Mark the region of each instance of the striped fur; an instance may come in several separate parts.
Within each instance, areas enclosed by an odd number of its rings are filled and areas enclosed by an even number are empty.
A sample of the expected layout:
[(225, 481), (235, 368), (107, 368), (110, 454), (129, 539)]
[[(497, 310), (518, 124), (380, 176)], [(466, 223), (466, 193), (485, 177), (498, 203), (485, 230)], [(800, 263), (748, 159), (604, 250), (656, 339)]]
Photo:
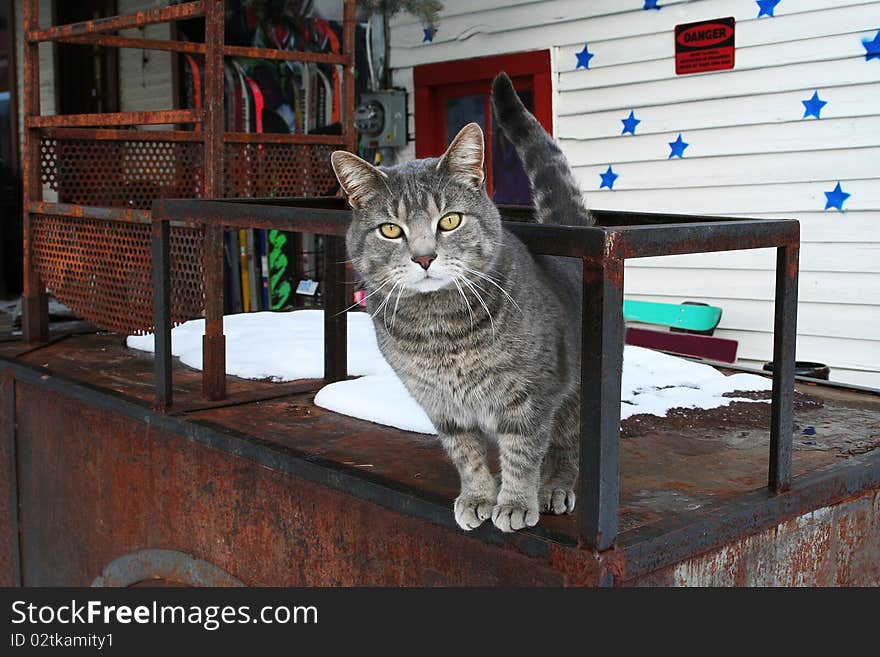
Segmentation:
[[(473, 529), (489, 518), (504, 532), (537, 524), (540, 512), (570, 513), (574, 506), (579, 418), (580, 263), (532, 255), (502, 224), (498, 211), (487, 195), (482, 174), (483, 135), (474, 123), (462, 130), (441, 158), (428, 158), (378, 170), (349, 153), (333, 153), (333, 166), (354, 210), (346, 244), (355, 269), (367, 287), (379, 347), (389, 363), (438, 428), (442, 444), (459, 472), (462, 490), (454, 505), (455, 518), (463, 529)], [(544, 187), (539, 171), (533, 177), (542, 220), (563, 216), (569, 222), (589, 220), (562, 156), (549, 158), (563, 183)], [(505, 102), (503, 80), (495, 88), (503, 125), (526, 158), (545, 157), (556, 148), (521, 105)], [(462, 214), (461, 226), (449, 232), (438, 230), (438, 220), (450, 212)], [(399, 239), (386, 239), (378, 228), (385, 223), (399, 224), (404, 232)], [(500, 481), (489, 469), (488, 452), (497, 448), (501, 466)], [(436, 256), (427, 270), (412, 260), (426, 255)]]
[(508, 76), (502, 72), (492, 83), (492, 102), (496, 117), (505, 134), (515, 147), (531, 183), (537, 222), (586, 226), (595, 224), (584, 204), (581, 191), (574, 178), (564, 154), (536, 119), (523, 105)]

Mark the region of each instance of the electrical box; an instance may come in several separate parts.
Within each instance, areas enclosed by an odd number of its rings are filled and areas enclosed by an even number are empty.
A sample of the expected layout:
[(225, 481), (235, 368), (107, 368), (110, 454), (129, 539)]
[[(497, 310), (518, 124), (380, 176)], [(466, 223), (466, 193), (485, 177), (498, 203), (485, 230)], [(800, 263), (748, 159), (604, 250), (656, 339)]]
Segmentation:
[(407, 124), (406, 91), (393, 89), (361, 94), (361, 102), (355, 113), (355, 124), (360, 132), (366, 147), (374, 148), (398, 147), (407, 145)]

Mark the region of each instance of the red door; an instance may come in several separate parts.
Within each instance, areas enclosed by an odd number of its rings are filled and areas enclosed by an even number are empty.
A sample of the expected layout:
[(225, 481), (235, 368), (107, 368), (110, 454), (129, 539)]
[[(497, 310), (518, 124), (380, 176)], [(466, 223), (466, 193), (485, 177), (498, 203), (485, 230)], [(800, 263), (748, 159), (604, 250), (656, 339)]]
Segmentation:
[(532, 111), (547, 131), (552, 135), (552, 94), (549, 51), (545, 50), (417, 66), (414, 70), (416, 146), (416, 156), (420, 158), (436, 156), (442, 153), (460, 128), (471, 122), (477, 122), (483, 129), (486, 139), (486, 157), (487, 189), (496, 203), (530, 204), (529, 184), (513, 148), (496, 127), (492, 114), (489, 96), (492, 79), (503, 70), (510, 76), (525, 105)]

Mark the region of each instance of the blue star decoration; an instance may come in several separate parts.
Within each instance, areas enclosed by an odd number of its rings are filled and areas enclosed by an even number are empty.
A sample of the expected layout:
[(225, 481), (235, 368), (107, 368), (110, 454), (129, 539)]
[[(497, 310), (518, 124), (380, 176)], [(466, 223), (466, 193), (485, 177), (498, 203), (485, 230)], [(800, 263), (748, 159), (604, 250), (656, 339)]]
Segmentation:
[(636, 126), (642, 121), (635, 118), (634, 111), (631, 111), (628, 117), (620, 121), (623, 123), (623, 129), (621, 134), (625, 134), (628, 133), (635, 136), (635, 132)]
[(774, 11), (776, 6), (779, 4), (780, 0), (756, 0), (756, 2), (759, 7), (759, 12), (757, 18), (765, 15), (771, 17), (775, 17)]
[(801, 101), (805, 108), (804, 114), (802, 118), (806, 118), (813, 115), (817, 119), (821, 118), (820, 113), (822, 109), (828, 102), (820, 99), (816, 90), (813, 95), (809, 100)]
[(684, 151), (689, 145), (689, 143), (683, 141), (681, 133), (680, 132), (675, 142), (670, 142), (669, 145), (671, 150), (668, 160), (676, 156), (682, 159)]
[(842, 212), (844, 211), (843, 204), (852, 194), (844, 192), (841, 188), (840, 182), (838, 181), (835, 189), (830, 192), (824, 192), (826, 196), (826, 204), (824, 209), (827, 210), (831, 208), (835, 208)]
[(588, 45), (585, 43), (583, 50), (577, 53), (576, 52), (577, 61), (576, 70), (582, 68), (589, 69), (589, 64), (590, 60), (594, 57), (594, 54), (588, 51)]
[(643, 9), (648, 10), (652, 9), (659, 10), (663, 8), (656, 3), (660, 0), (645, 0)]
[(871, 59), (880, 59), (880, 31), (879, 29), (873, 40), (862, 39), (862, 44), (866, 51), (865, 60), (868, 61)]
[(433, 42), (434, 35), (436, 34), (436, 30), (430, 28), (426, 28), (422, 30), (424, 34), (422, 42)]
[(611, 164), (607, 170), (607, 171), (599, 174), (602, 181), (600, 185), (599, 189), (606, 187), (613, 191), (613, 186), (619, 174), (613, 172)]

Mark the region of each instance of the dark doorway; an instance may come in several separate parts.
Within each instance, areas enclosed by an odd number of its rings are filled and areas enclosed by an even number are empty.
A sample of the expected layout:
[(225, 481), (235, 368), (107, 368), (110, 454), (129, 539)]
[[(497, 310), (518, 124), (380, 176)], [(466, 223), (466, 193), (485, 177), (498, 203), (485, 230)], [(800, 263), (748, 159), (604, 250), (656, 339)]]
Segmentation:
[[(118, 58), (118, 49), (92, 45), (70, 44), (60, 44), (56, 45), (55, 76), (58, 114), (102, 113), (119, 111)], [(53, 7), (54, 25), (60, 25), (113, 16), (117, 15), (116, 0), (80, 0), (74, 3), (67, 0), (55, 0)]]
[(521, 100), (552, 135), (552, 98), (549, 51), (544, 50), (422, 65), (414, 67), (416, 142), (416, 157), (439, 156), (465, 123), (476, 122), (482, 127), (486, 140), (485, 160), (487, 190), (496, 203), (529, 205), (531, 201), (530, 185), (514, 148), (496, 126), (490, 103), (491, 80), (502, 70), (510, 75)]

